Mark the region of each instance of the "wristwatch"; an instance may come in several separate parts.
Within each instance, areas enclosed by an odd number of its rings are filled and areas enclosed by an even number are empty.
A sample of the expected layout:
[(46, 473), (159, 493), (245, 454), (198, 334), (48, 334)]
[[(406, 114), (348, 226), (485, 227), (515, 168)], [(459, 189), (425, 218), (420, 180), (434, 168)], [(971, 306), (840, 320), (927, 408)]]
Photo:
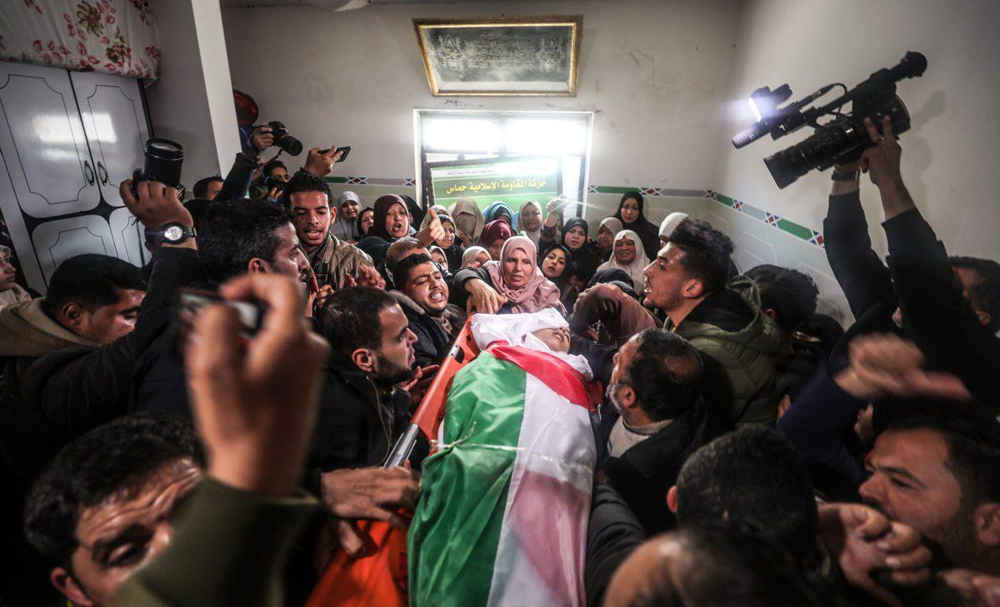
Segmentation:
[(160, 230), (155, 230), (145, 229), (145, 235), (149, 238), (156, 238), (165, 244), (180, 244), (191, 238), (196, 238), (196, 232), (194, 228), (186, 226), (180, 223), (168, 223)]

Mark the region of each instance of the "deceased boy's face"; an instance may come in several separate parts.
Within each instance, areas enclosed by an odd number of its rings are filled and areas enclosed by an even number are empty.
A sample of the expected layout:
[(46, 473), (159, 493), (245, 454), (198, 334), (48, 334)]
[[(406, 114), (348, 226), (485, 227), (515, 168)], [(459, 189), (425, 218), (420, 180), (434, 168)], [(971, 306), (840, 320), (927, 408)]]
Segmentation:
[(532, 332), (533, 335), (538, 338), (549, 347), (552, 351), (557, 352), (568, 353), (570, 346), (570, 335), (568, 326), (557, 328), (543, 329)]

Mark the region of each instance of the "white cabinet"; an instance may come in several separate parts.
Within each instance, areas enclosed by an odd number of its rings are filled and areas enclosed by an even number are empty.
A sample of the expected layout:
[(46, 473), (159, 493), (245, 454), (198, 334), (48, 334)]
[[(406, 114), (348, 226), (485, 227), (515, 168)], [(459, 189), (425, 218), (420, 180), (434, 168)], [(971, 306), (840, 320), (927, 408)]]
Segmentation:
[(0, 124), (0, 144), (20, 207), (31, 216), (39, 218), (51, 217), (93, 210), (101, 202), (96, 170), (92, 161), (68, 73), (62, 70), (21, 64), (0, 62), (0, 105), (3, 115)]
[(85, 253), (107, 253), (141, 266), (146, 258), (140, 226), (124, 207), (117, 188), (143, 162), (143, 146), (149, 134), (138, 81), (134, 79), (14, 63), (0, 62), (0, 150), (3, 170), (0, 174), (0, 210), (11, 232), (15, 252), (29, 285), (43, 294), (54, 269), (66, 258)]
[(104, 200), (115, 206), (123, 206), (117, 185), (131, 176), (134, 169), (143, 165), (143, 144), (149, 138), (138, 80), (94, 73), (70, 72), (70, 76), (75, 93), (91, 153), (96, 165), (97, 177)]

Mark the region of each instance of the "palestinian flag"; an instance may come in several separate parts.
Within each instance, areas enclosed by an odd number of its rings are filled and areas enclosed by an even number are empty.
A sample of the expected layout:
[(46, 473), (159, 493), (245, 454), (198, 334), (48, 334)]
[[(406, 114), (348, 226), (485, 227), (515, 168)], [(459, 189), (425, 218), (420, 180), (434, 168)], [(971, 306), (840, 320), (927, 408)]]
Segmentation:
[(440, 433), (440, 450), (423, 462), (422, 493), (408, 534), (410, 607), (483, 606), (584, 606), (583, 576), (587, 527), (596, 454), (583, 375), (553, 355), (518, 347), (494, 345), (454, 376)]

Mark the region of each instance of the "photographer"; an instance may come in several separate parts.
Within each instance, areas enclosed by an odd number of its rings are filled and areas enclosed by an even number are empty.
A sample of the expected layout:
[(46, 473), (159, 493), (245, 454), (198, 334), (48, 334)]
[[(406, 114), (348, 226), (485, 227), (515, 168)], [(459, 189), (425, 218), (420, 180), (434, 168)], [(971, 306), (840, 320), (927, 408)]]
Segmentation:
[[(1000, 324), (1000, 264), (992, 260), (948, 256), (944, 246), (917, 209), (904, 184), (900, 170), (901, 148), (894, 136), (889, 117), (883, 119), (881, 133), (869, 118), (864, 121), (874, 147), (867, 149), (859, 162), (834, 170), (829, 209), (824, 224), (827, 258), (857, 320), (837, 347), (832, 358), (836, 367), (846, 351), (846, 343), (859, 334), (891, 331), (909, 336), (926, 356), (929, 368), (954, 373), (995, 414), (1000, 412), (1000, 378), (995, 371), (1000, 362), (1000, 341), (995, 334)], [(867, 172), (881, 194), (889, 254), (887, 268), (871, 248), (867, 224), (859, 195), (860, 171)]]
[[(241, 152), (236, 155), (233, 165), (215, 196), (200, 196), (197, 183), (194, 192), (196, 198), (222, 201), (242, 198), (250, 188), (253, 177), (259, 166), (259, 154), (274, 144), (274, 138), (270, 126), (262, 126), (254, 129), (247, 144)], [(207, 190), (211, 191), (211, 186), (206, 185)], [(285, 170), (285, 178), (287, 181), (287, 170)]]
[(261, 170), (261, 174), (252, 184), (250, 190), (250, 197), (255, 198), (266, 198), (272, 200), (276, 199), (280, 196), (282, 185), (289, 180), (289, 175), (287, 169), (282, 161), (278, 160), (271, 160), (265, 164)]

